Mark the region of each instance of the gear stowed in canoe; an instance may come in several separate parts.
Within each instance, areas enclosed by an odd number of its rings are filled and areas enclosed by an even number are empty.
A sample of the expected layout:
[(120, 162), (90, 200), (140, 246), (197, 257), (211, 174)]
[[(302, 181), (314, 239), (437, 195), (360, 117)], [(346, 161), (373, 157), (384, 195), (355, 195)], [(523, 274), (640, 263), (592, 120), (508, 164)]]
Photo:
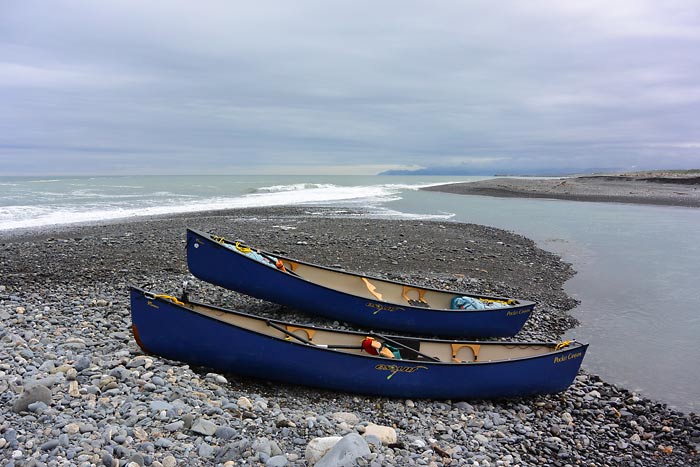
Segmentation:
[(187, 259), (189, 268), (193, 275), (201, 279), (226, 288), (303, 311), (368, 328), (444, 337), (512, 337), (521, 329), (533, 310), (534, 302), (508, 298), (478, 295), (463, 292), (439, 290), (352, 273), (277, 255), (216, 236), (187, 229)]
[(192, 301), (182, 301), (166, 295), (158, 295), (136, 288), (131, 288), (131, 309), (134, 337), (144, 351), (170, 359), (221, 371), (293, 384), (389, 397), (445, 399), (457, 400), (525, 396), (563, 391), (571, 384), (578, 372), (588, 345), (570, 341), (559, 343), (535, 342), (490, 342), (425, 339), (333, 330), (273, 320)]

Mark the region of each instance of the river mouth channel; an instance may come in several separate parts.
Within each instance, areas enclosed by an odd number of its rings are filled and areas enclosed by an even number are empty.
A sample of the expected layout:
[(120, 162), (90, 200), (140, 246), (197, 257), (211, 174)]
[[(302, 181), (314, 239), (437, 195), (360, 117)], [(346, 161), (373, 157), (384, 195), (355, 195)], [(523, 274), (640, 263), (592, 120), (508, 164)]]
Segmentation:
[(697, 285), (700, 274), (700, 212), (695, 208), (663, 207), (614, 203), (579, 202), (541, 199), (501, 198), (429, 192), (405, 192), (402, 200), (389, 203), (390, 208), (402, 212), (433, 214), (453, 213), (451, 220), (497, 227), (530, 237), (542, 248), (554, 252), (573, 265), (576, 275), (566, 283), (566, 292), (581, 302), (571, 313), (582, 323), (566, 335), (591, 344), (584, 366), (607, 381), (664, 403), (682, 412), (697, 412), (700, 399), (700, 374), (697, 370), (700, 348), (695, 342), (700, 333), (700, 289)]

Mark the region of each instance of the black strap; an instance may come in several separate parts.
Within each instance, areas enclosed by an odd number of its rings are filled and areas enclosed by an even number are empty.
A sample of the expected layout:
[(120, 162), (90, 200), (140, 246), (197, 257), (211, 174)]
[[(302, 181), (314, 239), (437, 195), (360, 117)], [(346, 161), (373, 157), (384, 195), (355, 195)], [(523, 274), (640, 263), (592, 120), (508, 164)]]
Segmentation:
[(438, 362), (442, 361), (439, 358), (422, 353), (415, 349), (404, 344), (377, 333), (371, 332), (370, 335), (381, 339), (384, 341), (396, 346), (400, 347), (421, 356), (425, 358), (434, 361)]
[(296, 339), (308, 345), (321, 348), (338, 349), (362, 349), (362, 346), (352, 345), (343, 345), (327, 344), (329, 345), (321, 344), (316, 344), (307, 339), (292, 332), (268, 320), (266, 322), (267, 325), (276, 329), (287, 335)]

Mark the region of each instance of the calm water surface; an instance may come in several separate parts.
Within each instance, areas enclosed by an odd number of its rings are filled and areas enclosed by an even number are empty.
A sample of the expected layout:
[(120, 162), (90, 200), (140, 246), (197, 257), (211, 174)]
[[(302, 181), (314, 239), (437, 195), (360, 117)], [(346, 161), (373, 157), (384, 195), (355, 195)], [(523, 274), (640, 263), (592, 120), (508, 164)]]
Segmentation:
[(700, 400), (700, 346), (696, 345), (700, 330), (700, 211), (692, 208), (661, 207), (610, 203), (597, 203), (465, 196), (439, 193), (424, 197), (422, 192), (404, 194), (403, 199), (388, 204), (394, 209), (400, 210), (418, 207), (426, 212), (453, 212), (452, 220), (494, 226), (522, 234), (534, 240), (542, 247), (558, 254), (573, 265), (577, 273), (566, 285), (567, 292), (582, 302), (573, 312), (582, 324), (569, 334), (592, 345), (583, 364), (605, 379), (684, 411), (698, 411)]

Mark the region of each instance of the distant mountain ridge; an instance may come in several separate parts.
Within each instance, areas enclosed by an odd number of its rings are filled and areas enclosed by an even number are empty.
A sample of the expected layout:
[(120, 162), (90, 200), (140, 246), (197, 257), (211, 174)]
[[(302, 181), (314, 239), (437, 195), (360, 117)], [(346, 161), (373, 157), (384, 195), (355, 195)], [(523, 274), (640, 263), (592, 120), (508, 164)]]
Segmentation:
[(460, 166), (455, 166), (451, 167), (430, 167), (412, 170), (389, 170), (381, 172), (377, 175), (403, 175), (442, 176), (550, 176), (559, 176), (581, 174), (606, 173), (614, 173), (619, 172), (623, 169), (614, 168), (564, 169), (560, 168), (554, 169), (541, 168), (525, 169), (516, 169), (506, 172), (501, 169), (477, 169)]

